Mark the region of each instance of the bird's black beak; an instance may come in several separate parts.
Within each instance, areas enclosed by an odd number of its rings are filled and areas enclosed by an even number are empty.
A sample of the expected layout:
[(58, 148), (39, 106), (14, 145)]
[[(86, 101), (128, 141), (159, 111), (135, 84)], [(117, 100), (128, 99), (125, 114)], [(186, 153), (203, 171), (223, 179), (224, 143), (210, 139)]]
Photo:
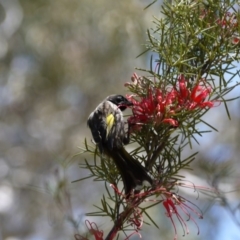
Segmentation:
[(123, 111), (128, 107), (134, 106), (132, 105), (134, 104), (127, 99), (125, 97), (123, 102), (122, 100), (122, 102), (119, 106), (120, 110)]
[(126, 99), (127, 100), (124, 104), (127, 106), (133, 106), (133, 103)]

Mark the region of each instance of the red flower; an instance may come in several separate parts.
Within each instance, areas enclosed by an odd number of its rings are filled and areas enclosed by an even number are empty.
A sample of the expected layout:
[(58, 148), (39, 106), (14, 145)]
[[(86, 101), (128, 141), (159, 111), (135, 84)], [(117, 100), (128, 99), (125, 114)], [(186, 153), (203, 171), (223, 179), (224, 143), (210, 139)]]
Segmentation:
[[(184, 233), (190, 233), (187, 225), (187, 221), (191, 220), (196, 226), (199, 234), (199, 228), (196, 222), (192, 216), (193, 214), (201, 219), (204, 217), (198, 207), (186, 199), (180, 196), (175, 194), (168, 191), (167, 188), (161, 185), (155, 187), (144, 191), (145, 192), (135, 194), (132, 198), (126, 199), (119, 189), (112, 184), (109, 186), (111, 186), (117, 194), (121, 197), (122, 201), (126, 201), (126, 205), (131, 206), (131, 215), (128, 215), (128, 222), (134, 229), (133, 233), (128, 236), (125, 240), (129, 239), (132, 235), (137, 234), (141, 237), (139, 232), (144, 222), (143, 218), (142, 211), (138, 206), (142, 201), (147, 202), (162, 203), (166, 211), (166, 215), (171, 221), (174, 228), (175, 234), (174, 240), (178, 239), (177, 238), (177, 229), (175, 224), (174, 219), (178, 220), (183, 229)], [(184, 186), (188, 188), (195, 188), (204, 189), (208, 191), (212, 191), (214, 189), (204, 188), (206, 187), (187, 185), (183, 183), (177, 183), (178, 186)], [(171, 187), (175, 185), (175, 183), (171, 182), (167, 186)], [(156, 196), (156, 198), (151, 199), (151, 196)]]
[[(148, 92), (148, 96), (140, 98), (140, 101), (136, 100), (134, 96), (127, 96), (127, 97), (133, 104), (133, 109), (132, 107), (133, 115), (133, 116), (128, 119), (128, 122), (132, 125), (137, 125), (141, 128), (142, 127), (138, 125), (141, 125), (149, 123), (153, 123), (157, 125), (158, 125), (162, 122), (164, 122), (174, 126), (178, 125), (177, 121), (171, 118), (170, 116), (174, 115), (174, 110), (172, 113), (171, 110), (171, 106), (172, 104), (175, 100), (175, 96), (171, 92), (164, 95), (159, 89), (149, 89)], [(165, 117), (168, 116), (167, 118)]]
[(131, 79), (132, 83), (128, 82), (123, 85), (126, 87), (131, 87), (129, 88), (134, 87), (138, 86), (136, 87), (141, 88), (142, 88), (142, 80), (143, 80), (141, 76), (139, 76), (135, 73), (133, 73), (133, 76), (132, 74)]
[[(139, 100), (137, 100), (137, 96), (132, 95), (127, 97), (133, 104), (132, 110), (133, 114), (128, 120), (128, 121), (134, 130), (138, 130), (142, 128), (142, 125), (150, 123), (157, 125), (162, 123), (166, 123), (172, 126), (177, 127), (179, 123), (175, 116), (179, 112), (183, 110), (193, 110), (199, 108), (213, 107), (214, 103), (211, 101), (205, 101), (208, 97), (212, 91), (211, 87), (206, 87), (206, 83), (203, 79), (199, 80), (194, 86), (190, 85), (184, 75), (180, 75), (178, 79), (178, 85), (167, 90), (165, 89), (161, 90), (160, 88), (149, 88), (147, 96), (143, 97), (139, 97), (138, 96)], [(138, 76), (138, 84), (142, 84), (140, 82), (141, 78)]]
[(181, 108), (181, 105), (185, 107), (186, 109), (191, 110), (198, 108), (212, 107), (214, 106), (214, 102), (210, 101), (205, 101), (207, 97), (208, 97), (212, 90), (211, 87), (207, 87), (203, 84), (205, 83), (203, 79), (200, 80), (192, 89), (188, 89), (187, 86), (188, 81), (185, 79), (183, 75), (181, 75), (178, 80), (179, 86), (178, 102), (179, 102)]
[(232, 44), (236, 45), (239, 44), (240, 40), (240, 37), (233, 37), (232, 40)]
[(196, 225), (198, 230), (198, 235), (199, 233), (199, 228), (196, 222), (191, 216), (189, 210), (195, 214), (201, 219), (203, 218), (202, 214), (198, 212), (192, 208), (188, 206), (183, 198), (172, 193), (170, 197), (167, 197), (167, 199), (163, 201), (163, 205), (166, 210), (166, 214), (170, 219), (174, 228), (175, 234), (174, 240), (175, 239), (177, 239), (177, 233), (176, 226), (173, 219), (173, 215), (175, 215), (178, 220), (181, 224), (183, 228), (184, 234), (185, 236), (185, 231), (188, 235), (189, 231), (186, 222), (180, 214), (179, 211), (180, 210), (189, 218), (186, 220), (192, 220), (195, 224)]
[[(86, 220), (85, 222), (85, 226), (86, 225), (88, 229), (90, 234), (94, 235), (95, 239), (96, 240), (103, 240), (103, 232), (102, 230), (100, 231), (97, 226), (96, 223), (92, 222), (94, 223), (90, 223), (90, 221)], [(87, 238), (80, 236), (82, 235), (76, 234), (75, 235), (75, 239), (78, 240), (88, 240)]]
[(217, 21), (216, 21), (218, 25), (219, 25), (223, 28), (227, 28), (233, 30), (235, 30), (236, 29), (238, 25), (237, 18), (235, 13), (226, 12), (224, 16), (223, 15), (222, 19), (217, 19)]

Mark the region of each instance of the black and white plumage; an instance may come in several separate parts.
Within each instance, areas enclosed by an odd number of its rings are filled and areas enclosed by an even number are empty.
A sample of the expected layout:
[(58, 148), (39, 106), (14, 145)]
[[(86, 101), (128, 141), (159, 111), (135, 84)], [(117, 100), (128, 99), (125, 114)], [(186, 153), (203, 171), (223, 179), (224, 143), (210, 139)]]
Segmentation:
[(109, 95), (104, 101), (100, 103), (97, 107), (90, 115), (88, 119), (87, 123), (92, 133), (93, 138), (99, 149), (101, 153), (107, 155), (113, 160), (117, 167), (122, 178), (124, 186), (126, 196), (128, 197), (133, 190), (139, 190), (144, 186), (142, 185), (151, 186), (152, 184), (152, 179), (147, 172), (140, 162), (135, 159), (125, 150), (124, 145), (129, 142), (128, 132), (125, 131), (123, 114), (122, 113), (127, 107), (133, 105), (126, 98), (121, 95)]

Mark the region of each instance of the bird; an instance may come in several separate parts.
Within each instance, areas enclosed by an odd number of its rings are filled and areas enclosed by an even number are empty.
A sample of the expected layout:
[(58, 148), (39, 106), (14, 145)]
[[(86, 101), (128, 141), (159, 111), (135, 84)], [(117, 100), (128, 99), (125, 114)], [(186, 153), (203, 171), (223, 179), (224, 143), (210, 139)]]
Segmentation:
[(129, 143), (129, 128), (127, 131), (125, 128), (125, 123), (123, 115), (123, 111), (128, 107), (134, 105), (130, 101), (123, 96), (117, 94), (113, 94), (104, 99), (88, 117), (87, 124), (91, 131), (93, 139), (97, 146), (101, 154), (110, 157), (114, 162), (121, 176), (123, 183), (125, 195), (128, 199), (134, 190), (134, 193), (140, 192), (143, 186), (151, 187), (153, 182), (152, 178), (142, 164), (136, 159), (131, 155), (127, 151), (124, 146)]

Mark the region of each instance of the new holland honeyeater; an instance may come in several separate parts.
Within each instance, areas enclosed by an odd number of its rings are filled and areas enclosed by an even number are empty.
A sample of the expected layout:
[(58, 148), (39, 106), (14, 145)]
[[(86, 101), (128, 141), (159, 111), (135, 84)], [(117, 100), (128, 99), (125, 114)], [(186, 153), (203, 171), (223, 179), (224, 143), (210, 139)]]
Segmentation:
[(99, 149), (100, 153), (104, 154), (110, 157), (114, 162), (122, 178), (126, 195), (128, 198), (133, 190), (140, 190), (144, 186), (152, 186), (152, 179), (146, 170), (137, 159), (134, 158), (125, 150), (124, 145), (129, 142), (129, 133), (125, 129), (125, 124), (122, 112), (128, 107), (134, 105), (121, 95), (110, 95), (98, 105), (94, 111), (90, 115), (88, 119), (87, 123), (91, 131), (93, 138)]

